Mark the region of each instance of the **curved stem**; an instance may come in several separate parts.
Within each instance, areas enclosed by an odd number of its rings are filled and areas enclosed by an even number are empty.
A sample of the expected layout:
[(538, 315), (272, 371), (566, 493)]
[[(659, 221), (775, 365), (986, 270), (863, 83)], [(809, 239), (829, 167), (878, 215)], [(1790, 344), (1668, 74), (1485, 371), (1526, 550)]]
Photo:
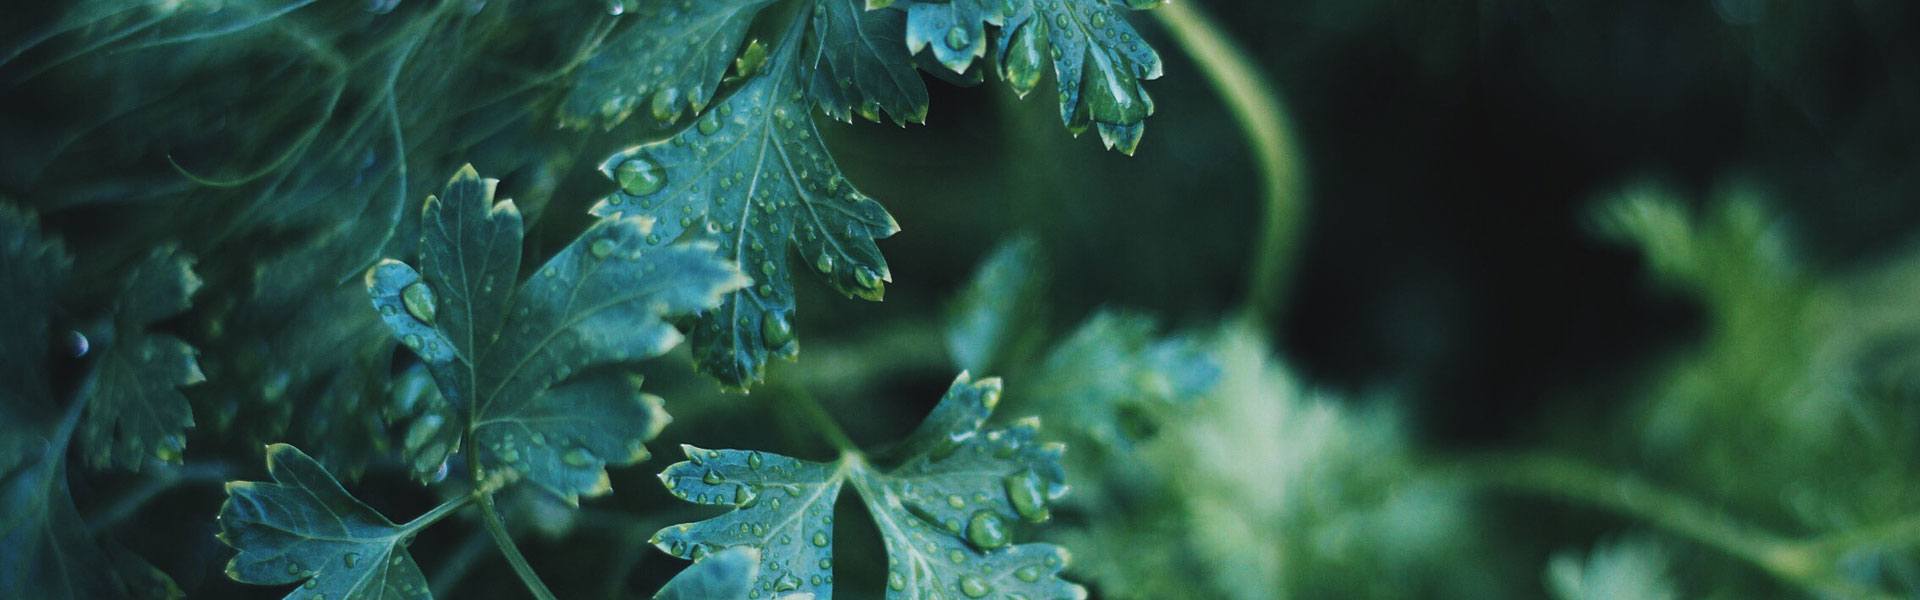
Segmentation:
[[(1625, 473), (1614, 472), (1571, 459), (1547, 456), (1512, 455), (1483, 457), (1454, 464), (1454, 471), (1459, 480), (1470, 484), (1563, 498), (1639, 519), (1752, 564), (1780, 580), (1804, 588), (1815, 595), (1854, 598), (1891, 598), (1886, 593), (1846, 580), (1834, 571), (1835, 561), (1812, 544), (1797, 542), (1742, 522), (1693, 499)], [(1920, 524), (1910, 523), (1889, 530), (1896, 534), (1920, 536)]]
[(1254, 253), (1248, 262), (1246, 311), (1261, 327), (1271, 322), (1286, 295), (1305, 207), (1305, 186), (1299, 169), (1300, 158), (1292, 143), (1292, 134), (1285, 107), (1278, 94), (1246, 53), (1234, 45), (1219, 26), (1189, 0), (1180, 0), (1152, 10), (1180, 46), (1188, 53), (1225, 101), (1252, 147), (1263, 184), (1263, 213)]

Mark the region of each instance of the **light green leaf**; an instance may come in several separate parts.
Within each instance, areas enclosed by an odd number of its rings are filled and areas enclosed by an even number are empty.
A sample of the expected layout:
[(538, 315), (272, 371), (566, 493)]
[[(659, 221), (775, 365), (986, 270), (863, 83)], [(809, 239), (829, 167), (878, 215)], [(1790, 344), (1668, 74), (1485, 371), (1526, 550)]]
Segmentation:
[[(1108, 0), (1014, 0), (995, 52), (1002, 77), (1022, 96), (1036, 88), (1044, 61), (1051, 59), (1058, 84), (1061, 116), (1068, 129), (1076, 135), (1095, 125), (1105, 146), (1132, 155), (1144, 131), (1144, 119), (1154, 113), (1154, 105), (1142, 82), (1161, 77), (1163, 67), (1157, 54), (1124, 19), (1123, 4)], [(1151, 2), (1131, 3), (1127, 6), (1156, 4)]]
[(1121, 312), (1099, 312), (1087, 320), (1048, 354), (1035, 378), (1037, 385), (1036, 395), (1047, 399), (1043, 415), (1055, 419), (1073, 419), (1076, 432), (1091, 439), (1099, 451), (1125, 451), (1135, 443), (1129, 418), (1173, 410), (1214, 387), (1220, 376), (1220, 365), (1196, 339), (1182, 335), (1159, 337), (1157, 322), (1149, 317)]
[(409, 525), (396, 525), (352, 496), (314, 460), (293, 446), (278, 444), (267, 447), (267, 469), (274, 483), (235, 481), (227, 485), (228, 498), (218, 513), (219, 539), (239, 551), (226, 568), (228, 576), (238, 582), (265, 585), (304, 583), (286, 597), (290, 600), (303, 598), (380, 599), (430, 598), (431, 594), (422, 573), (405, 548), (412, 535), (427, 524), (425, 519)]
[(659, 399), (638, 392), (638, 381), (618, 371), (618, 365), (659, 355), (677, 344), (683, 336), (664, 320), (710, 309), (727, 293), (748, 283), (731, 264), (716, 257), (711, 243), (651, 245), (652, 218), (617, 216), (601, 219), (515, 290), (511, 274), (516, 273), (522, 225), (511, 201), (493, 202), (493, 185), (468, 166), (450, 181), (441, 197), (427, 200), (420, 272), (399, 261), (385, 260), (367, 273), (367, 285), (376, 307), (396, 336), (426, 362), (441, 393), (463, 414), (483, 471), (512, 469), (569, 502), (609, 491), (604, 466), (636, 463), (647, 456), (642, 443), (657, 433), (667, 420)]
[(193, 348), (174, 336), (148, 331), (156, 323), (184, 312), (202, 281), (192, 272), (192, 259), (176, 247), (157, 248), (131, 268), (112, 310), (111, 322), (96, 329), (89, 340), (97, 350), (94, 367), (80, 390), (87, 407), (77, 435), (87, 461), (93, 467), (120, 467), (138, 470), (151, 458), (178, 464), (185, 446), (185, 430), (194, 425), (191, 404), (178, 388), (204, 382)]
[(750, 597), (750, 588), (757, 576), (761, 554), (753, 547), (739, 546), (717, 552), (674, 577), (654, 596), (655, 600), (736, 600)]
[(1019, 237), (1002, 244), (982, 262), (949, 311), (946, 339), (950, 354), (961, 369), (976, 372), (993, 372), (1006, 365), (1007, 361), (1043, 332), (1045, 284), (1049, 274), (1034, 240), (1028, 237)]
[(702, 368), (728, 386), (743, 387), (761, 378), (769, 354), (792, 356), (799, 350), (792, 326), (795, 303), (788, 257), (790, 248), (845, 295), (879, 300), (891, 275), (875, 242), (900, 229), (879, 203), (854, 188), (841, 173), (818, 134), (804, 96), (799, 43), (806, 19), (795, 19), (763, 71), (715, 107), (669, 139), (630, 148), (609, 158), (601, 169), (620, 189), (591, 209), (596, 216), (647, 215), (658, 220), (646, 237), (650, 245), (688, 237), (714, 239), (721, 251), (755, 279), (754, 285), (729, 294), (719, 309), (702, 315), (692, 334), (693, 351)]
[(1666, 551), (1651, 539), (1629, 538), (1599, 545), (1583, 559), (1577, 552), (1561, 552), (1554, 555), (1545, 574), (1545, 580), (1554, 597), (1561, 600), (1675, 600), (1680, 597), (1670, 575), (1670, 560)]
[(811, 72), (809, 94), (825, 113), (840, 121), (850, 121), (853, 113), (878, 123), (882, 109), (898, 124), (925, 122), (929, 103), (928, 94), (902, 38), (906, 16), (900, 10), (865, 10), (864, 0), (818, 0), (815, 6), (807, 54)]
[(609, 129), (624, 121), (644, 100), (652, 117), (665, 123), (677, 119), (683, 111), (698, 113), (710, 102), (729, 63), (737, 57), (746, 31), (755, 15), (772, 0), (640, 0), (623, 18), (624, 28), (611, 35), (599, 52), (585, 62), (574, 76), (575, 84), (561, 105), (560, 121), (570, 126), (584, 127), (596, 122)]
[(888, 599), (1014, 597), (1019, 594), (1032, 599), (1084, 598), (1085, 590), (1056, 576), (1068, 561), (1065, 549), (1048, 544), (1013, 544), (1015, 522), (1041, 522), (1050, 517), (1048, 505), (1066, 493), (1059, 461), (1063, 446), (1036, 442), (1037, 421), (1024, 420), (1006, 428), (982, 428), (1001, 394), (997, 378), (971, 382), (963, 373), (919, 428), (891, 452), (890, 469), (874, 465), (862, 453), (847, 451), (837, 461), (822, 463), (751, 451), (684, 448), (689, 460), (671, 466), (660, 475), (673, 494), (697, 503), (731, 505), (735, 509), (712, 519), (669, 527), (654, 535), (654, 544), (676, 556), (704, 562), (726, 547), (749, 546), (761, 551), (760, 572), (753, 587), (767, 597), (803, 593), (824, 600), (832, 593), (833, 503), (843, 484), (852, 483), (879, 529), (889, 554)]

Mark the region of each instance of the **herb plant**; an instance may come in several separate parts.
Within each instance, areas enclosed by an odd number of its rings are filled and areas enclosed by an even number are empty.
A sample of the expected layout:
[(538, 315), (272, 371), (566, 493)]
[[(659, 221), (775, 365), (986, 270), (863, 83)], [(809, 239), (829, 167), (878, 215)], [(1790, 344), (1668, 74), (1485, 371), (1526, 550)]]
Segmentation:
[[(1306, 184), (1383, 170), (1349, 156), (1364, 127), (1293, 120), (1360, 97), (1368, 126), (1417, 131), (1379, 110), (1419, 79), (1465, 81), (1447, 47), (1461, 24), (1391, 2), (1223, 6), (1266, 21), (1217, 22), (1192, 2), (1149, 0), (88, 0), (13, 8), (0, 28), (0, 598), (427, 598), (892, 599), (1913, 597), (1920, 588), (1920, 495), (1914, 489), (1920, 255), (1841, 260), (1821, 252), (1839, 236), (1793, 218), (1794, 175), (1713, 168), (1715, 187), (1632, 173), (1584, 184), (1578, 249), (1626, 265), (1591, 278), (1688, 313), (1674, 340), (1555, 387), (1536, 415), (1438, 414), (1436, 374), (1395, 361), (1506, 332), (1498, 319), (1459, 324), (1440, 316), (1462, 284), (1413, 267), (1406, 290), (1331, 307), (1291, 303), (1374, 264), (1345, 264), (1342, 248), (1392, 245), (1405, 231), (1352, 232), (1351, 213), (1333, 212), (1305, 236), (1307, 200), (1363, 200), (1381, 190)], [(1294, 113), (1268, 79), (1301, 79), (1300, 59), (1403, 51), (1427, 72), (1339, 75), (1356, 86), (1288, 86), (1306, 102)], [(1356, 341), (1351, 359), (1392, 372), (1355, 383), (1295, 339), (1317, 328), (1394, 339), (1391, 353)], [(1806, 30), (1764, 30), (1757, 50), (1753, 65), (1788, 69), (1828, 48)], [(1530, 8), (1480, 5), (1471, 56), (1484, 61)], [(1446, 439), (1440, 422), (1524, 420), (1524, 431), (1489, 444)], [(1785, 28), (1753, 2), (1712, 2), (1720, 21)], [(1155, 92), (1178, 124), (1144, 140)], [(1815, 109), (1825, 90), (1791, 98), (1810, 123), (1842, 122)], [(1578, 3), (1552, 3), (1553, 23), (1582, 28)], [(1857, 160), (1893, 144), (1858, 132), (1850, 140)], [(1409, 200), (1413, 216), (1476, 206)], [(1898, 31), (1872, 30), (1885, 56), (1902, 52)], [(1249, 28), (1286, 39), (1243, 50)], [(1092, 131), (1109, 153), (1070, 140)]]

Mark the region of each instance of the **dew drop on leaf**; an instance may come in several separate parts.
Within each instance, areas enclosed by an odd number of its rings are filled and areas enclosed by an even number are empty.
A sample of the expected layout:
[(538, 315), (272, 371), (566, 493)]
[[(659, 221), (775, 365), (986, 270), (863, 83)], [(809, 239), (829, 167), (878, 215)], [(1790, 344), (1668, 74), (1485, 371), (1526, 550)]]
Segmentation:
[[(402, 293), (403, 302), (407, 310), (415, 319), (427, 324), (433, 324), (436, 313), (435, 299), (431, 288), (424, 282), (416, 282), (406, 287)], [(417, 347), (418, 343), (409, 343), (409, 347)]]
[(652, 194), (662, 188), (666, 182), (665, 172), (660, 166), (651, 161), (641, 157), (633, 157), (622, 163), (616, 170), (616, 179), (623, 192), (636, 196)]

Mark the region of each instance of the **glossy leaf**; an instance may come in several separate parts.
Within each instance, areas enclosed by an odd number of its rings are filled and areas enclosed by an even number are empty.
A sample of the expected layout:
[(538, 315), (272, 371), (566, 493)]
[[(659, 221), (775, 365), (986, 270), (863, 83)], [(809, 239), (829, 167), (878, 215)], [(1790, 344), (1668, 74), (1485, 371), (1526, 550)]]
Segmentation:
[(1004, 10), (1008, 4), (1002, 0), (952, 0), (940, 2), (921, 0), (915, 0), (904, 5), (907, 14), (906, 41), (908, 52), (916, 54), (928, 48), (939, 63), (955, 73), (967, 72), (974, 60), (985, 56), (987, 49), (986, 24), (1001, 25), (1006, 17)]
[(1061, 117), (1071, 132), (1078, 136), (1090, 126), (1097, 128), (1105, 146), (1132, 155), (1144, 131), (1144, 119), (1152, 114), (1155, 107), (1142, 82), (1160, 77), (1163, 71), (1159, 56), (1124, 19), (1123, 5), (1105, 0), (1014, 0), (995, 52), (1002, 77), (1022, 96), (1036, 88), (1044, 61), (1051, 61), (1056, 78)]
[(761, 556), (758, 550), (752, 547), (741, 546), (727, 549), (716, 553), (695, 565), (684, 570), (670, 581), (654, 596), (655, 600), (731, 600), (749, 597), (751, 586), (757, 575)]
[(238, 551), (225, 570), (234, 581), (264, 585), (302, 584), (286, 598), (395, 599), (431, 597), (426, 580), (405, 546), (422, 525), (396, 525), (352, 496), (313, 459), (293, 446), (278, 444), (267, 447), (267, 469), (274, 482), (230, 482), (227, 487), (228, 498), (219, 511), (220, 539)]
[(810, 63), (809, 94), (825, 113), (840, 121), (850, 121), (854, 113), (877, 123), (883, 110), (898, 124), (925, 122), (929, 103), (927, 90), (914, 66), (902, 36), (907, 16), (899, 10), (865, 10), (864, 0), (818, 0), (815, 5), (806, 54)]
[(384, 261), (369, 271), (366, 282), (376, 308), (397, 338), (426, 362), (441, 394), (463, 413), (483, 471), (511, 469), (569, 502), (609, 491), (604, 466), (631, 464), (647, 457), (643, 444), (668, 421), (658, 398), (638, 392), (638, 380), (618, 371), (620, 364), (656, 356), (676, 345), (683, 336), (664, 320), (709, 309), (725, 294), (747, 283), (732, 265), (716, 257), (711, 243), (650, 245), (653, 223), (650, 217), (614, 216), (600, 220), (521, 285), (514, 286), (522, 237), (520, 218), (511, 201), (493, 202), (493, 185), (468, 166), (449, 182), (442, 196), (427, 199), (420, 272), (399, 261)]
[(659, 121), (671, 122), (684, 113), (697, 113), (710, 103), (728, 65), (738, 56), (743, 38), (755, 15), (772, 0), (641, 0), (623, 15), (624, 27), (605, 41), (600, 51), (582, 65), (574, 78), (575, 84), (561, 105), (561, 122), (581, 128), (596, 122), (611, 130), (644, 103), (649, 114)]
[(889, 454), (891, 469), (877, 466), (860, 453), (848, 451), (837, 461), (822, 463), (751, 451), (684, 448), (689, 460), (669, 467), (661, 477), (673, 494), (697, 503), (731, 505), (734, 509), (712, 519), (669, 527), (656, 534), (653, 542), (668, 553), (698, 561), (709, 560), (720, 549), (747, 545), (761, 551), (761, 568), (753, 587), (763, 598), (802, 593), (825, 600), (832, 594), (833, 503), (844, 482), (853, 485), (879, 529), (889, 554), (888, 599), (1011, 597), (1084, 598), (1085, 590), (1056, 576), (1068, 560), (1064, 549), (1048, 544), (1013, 544), (1015, 523), (1046, 521), (1050, 504), (1066, 492), (1059, 460), (1064, 447), (1036, 442), (1037, 421), (1023, 420), (1007, 428), (982, 428), (1000, 396), (998, 379), (971, 382), (963, 373), (919, 428)]
[(596, 216), (646, 215), (658, 220), (645, 238), (652, 245), (687, 237), (710, 239), (755, 280), (752, 286), (730, 293), (719, 308), (702, 316), (692, 332), (693, 351), (701, 367), (726, 385), (743, 388), (761, 377), (769, 355), (793, 356), (799, 349), (792, 327), (795, 302), (788, 257), (790, 249), (844, 295), (880, 300), (891, 274), (875, 242), (900, 229), (877, 201), (853, 188), (832, 160), (813, 123), (805, 96), (797, 42), (807, 20), (797, 18), (763, 71), (690, 125), (668, 139), (627, 149), (606, 160), (601, 169), (620, 189), (591, 209)]
[(82, 389), (87, 407), (77, 435), (88, 463), (95, 467), (115, 466), (137, 470), (150, 459), (179, 463), (185, 446), (185, 431), (194, 425), (191, 405), (178, 388), (204, 382), (193, 348), (177, 337), (148, 330), (156, 323), (185, 311), (201, 282), (192, 270), (192, 259), (174, 247), (156, 249), (131, 268), (112, 310), (111, 322), (95, 331), (89, 341), (96, 350), (92, 371)]

